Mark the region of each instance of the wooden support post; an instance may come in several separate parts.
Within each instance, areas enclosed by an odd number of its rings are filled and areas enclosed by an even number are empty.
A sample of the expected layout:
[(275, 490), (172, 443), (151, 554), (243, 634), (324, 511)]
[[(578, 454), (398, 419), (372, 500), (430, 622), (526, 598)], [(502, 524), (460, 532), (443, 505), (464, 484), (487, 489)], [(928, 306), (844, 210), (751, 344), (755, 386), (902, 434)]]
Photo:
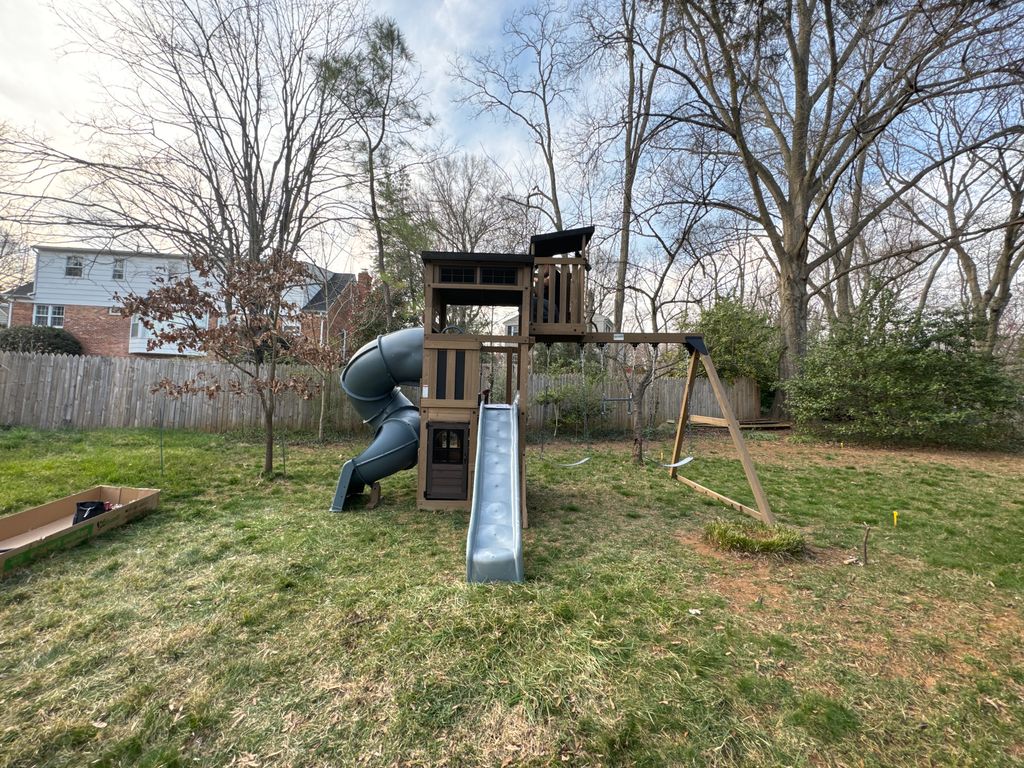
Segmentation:
[(699, 484), (683, 476), (678, 476), (675, 478), (695, 491), (718, 501), (738, 511), (749, 515), (756, 518), (760, 518), (761, 516), (758, 510), (753, 509), (739, 502)]
[(506, 362), (505, 403), (511, 404), (513, 400), (513, 352), (510, 350), (505, 353)]
[[(762, 520), (767, 524), (774, 524), (775, 521), (766, 496), (761, 485), (751, 458), (744, 442), (740, 428), (713, 363), (708, 355), (699, 355), (703, 364), (713, 391), (719, 404), (723, 416), (727, 421), (730, 434), (741, 461), (746, 477), (754, 496)], [(700, 354), (695, 352), (695, 358)]]
[(371, 510), (377, 508), (380, 502), (381, 496), (381, 487), (379, 482), (374, 482), (371, 487), (369, 499), (365, 508)]
[(519, 444), (518, 448), (520, 461), (520, 489), (521, 523), (523, 529), (528, 528), (529, 522), (528, 515), (526, 489), (526, 440), (527, 406), (529, 396), (530, 358), (530, 343), (519, 345), (518, 364), (519, 430)]
[[(699, 362), (699, 354), (694, 350), (691, 355), (684, 387), (671, 459), (669, 463), (673, 465), (680, 459), (682, 442), (689, 411), (689, 405)], [(677, 474), (677, 468), (672, 465), (669, 476), (675, 478)]]

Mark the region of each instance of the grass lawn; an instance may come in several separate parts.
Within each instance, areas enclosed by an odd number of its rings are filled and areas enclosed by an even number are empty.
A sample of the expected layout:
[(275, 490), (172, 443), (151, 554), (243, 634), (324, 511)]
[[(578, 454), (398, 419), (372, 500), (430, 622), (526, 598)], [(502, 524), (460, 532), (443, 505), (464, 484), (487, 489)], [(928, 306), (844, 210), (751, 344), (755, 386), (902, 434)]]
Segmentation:
[[(169, 765), (434, 765), (1011, 766), (1024, 760), (1024, 458), (1005, 455), (876, 451), (799, 442), (774, 434), (749, 443), (779, 520), (805, 532), (813, 555), (796, 561), (744, 557), (712, 550), (700, 537), (707, 521), (737, 516), (669, 479), (665, 470), (630, 466), (626, 444), (600, 444), (591, 463), (567, 470), (553, 465), (582, 454), (580, 446), (532, 447), (527, 482), (532, 527), (525, 533), (527, 584), (470, 587), (463, 582), (467, 514), (416, 512), (413, 471), (387, 480), (380, 509), (328, 514), (340, 462), (366, 441), (321, 446), (290, 444), (286, 479), (256, 480), (262, 446), (248, 437), (168, 433), (162, 478), (154, 432), (48, 433), (0, 430), (0, 515), (101, 483), (161, 486), (162, 506), (148, 517), (15, 572), (0, 581), (0, 766)], [(740, 468), (720, 435), (690, 440), (687, 476), (750, 503)], [(865, 522), (872, 524), (868, 568), (843, 564), (859, 547)], [(652, 457), (667, 456), (667, 446), (654, 444)]]

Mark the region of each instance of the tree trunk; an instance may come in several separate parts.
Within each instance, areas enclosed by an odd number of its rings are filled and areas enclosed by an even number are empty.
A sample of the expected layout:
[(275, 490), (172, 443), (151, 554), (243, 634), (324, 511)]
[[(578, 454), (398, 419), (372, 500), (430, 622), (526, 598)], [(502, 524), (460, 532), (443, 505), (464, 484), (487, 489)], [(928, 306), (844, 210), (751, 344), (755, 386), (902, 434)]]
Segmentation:
[(369, 180), (369, 195), (371, 218), (376, 244), (376, 266), (381, 282), (386, 315), (385, 328), (391, 329), (395, 314), (392, 293), (386, 274), (384, 238), (381, 224), (376, 191), (375, 153), (371, 149), (367, 157), (367, 164)]
[(325, 378), (321, 386), (320, 409), (318, 423), (318, 434), (317, 438), (318, 442), (322, 443), (324, 439), (324, 429), (327, 401), (327, 379)]
[(785, 383), (794, 378), (799, 372), (801, 362), (807, 350), (808, 323), (809, 319), (808, 307), (809, 303), (808, 282), (800, 266), (784, 261), (781, 265), (779, 281), (780, 309), (780, 324), (782, 333), (783, 347), (779, 368), (780, 386), (776, 393), (772, 408), (772, 415), (777, 418), (785, 415)]
[[(271, 352), (271, 357), (268, 367), (267, 381), (268, 385), (265, 393), (261, 393), (261, 401), (264, 412), (265, 436), (265, 451), (263, 471), (264, 476), (269, 477), (273, 476), (274, 448), (274, 421), (276, 401), (273, 387), (276, 380), (276, 346)], [(276, 345), (276, 341), (272, 342)]]
[(621, 215), (621, 228), (619, 253), (614, 291), (614, 330), (620, 333), (623, 329), (626, 275), (629, 258), (630, 230), (630, 225), (632, 206), (633, 169), (627, 166), (626, 177)]
[(631, 394), (633, 409), (631, 420), (633, 434), (632, 463), (639, 465), (644, 465), (644, 432), (646, 424), (645, 414), (646, 408), (646, 392), (653, 380), (653, 363), (652, 366), (636, 384)]
[(262, 473), (264, 476), (269, 477), (273, 474), (274, 450), (274, 418), (273, 393), (268, 391), (269, 401), (264, 400), (265, 449), (264, 462)]

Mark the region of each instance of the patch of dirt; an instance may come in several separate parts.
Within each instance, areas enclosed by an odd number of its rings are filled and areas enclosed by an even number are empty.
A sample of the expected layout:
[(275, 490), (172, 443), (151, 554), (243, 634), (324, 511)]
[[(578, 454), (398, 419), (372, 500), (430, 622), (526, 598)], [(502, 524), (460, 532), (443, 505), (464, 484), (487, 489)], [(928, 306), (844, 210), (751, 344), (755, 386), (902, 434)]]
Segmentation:
[[(791, 607), (793, 596), (783, 580), (794, 577), (796, 568), (812, 567), (817, 559), (813, 551), (806, 559), (786, 559), (725, 552), (709, 544), (698, 532), (685, 532), (677, 534), (677, 539), (690, 549), (705, 557), (715, 560), (729, 568), (725, 573), (709, 572), (706, 576), (707, 585), (730, 602), (734, 609), (746, 609), (759, 600), (762, 606), (770, 605), (776, 608)], [(818, 550), (824, 558), (825, 550)]]
[(390, 681), (382, 677), (354, 676), (342, 670), (332, 669), (310, 681), (309, 689), (323, 695), (326, 700), (323, 706), (323, 712), (332, 726), (347, 721), (355, 713), (364, 718), (368, 715), (376, 722), (378, 727), (383, 727), (394, 718), (397, 708), (395, 690)]
[[(820, 660), (822, 654), (840, 664), (869, 674), (912, 680), (930, 691), (954, 675), (974, 676), (981, 667), (995, 672), (993, 657), (997, 652), (1008, 654), (1013, 663), (1024, 664), (1024, 648), (1018, 640), (1024, 633), (1024, 620), (1019, 605), (1007, 608), (1006, 601), (966, 602), (926, 593), (903, 595), (886, 591), (885, 585), (872, 579), (853, 580), (866, 572), (853, 565), (843, 565), (849, 554), (840, 550), (814, 548), (807, 558), (786, 560), (723, 552), (706, 543), (697, 532), (681, 532), (676, 538), (693, 551), (725, 568), (706, 572), (705, 587), (727, 600), (735, 616), (755, 631), (786, 632), (791, 640), (806, 650), (808, 659)], [(851, 570), (850, 578), (836, 590), (836, 577), (816, 578), (836, 569)], [(822, 593), (815, 594), (806, 585), (820, 582)], [(901, 567), (918, 570), (922, 565), (908, 560)]]

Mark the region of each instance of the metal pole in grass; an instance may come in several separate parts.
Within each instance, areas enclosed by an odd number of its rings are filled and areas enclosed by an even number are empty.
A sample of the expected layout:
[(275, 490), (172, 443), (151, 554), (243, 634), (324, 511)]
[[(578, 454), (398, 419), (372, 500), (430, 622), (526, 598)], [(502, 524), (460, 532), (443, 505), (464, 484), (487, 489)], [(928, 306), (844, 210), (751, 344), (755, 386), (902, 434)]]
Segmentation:
[(164, 416), (166, 404), (166, 396), (164, 396), (161, 402), (159, 432), (159, 446), (160, 468), (160, 474), (162, 479), (164, 472)]

